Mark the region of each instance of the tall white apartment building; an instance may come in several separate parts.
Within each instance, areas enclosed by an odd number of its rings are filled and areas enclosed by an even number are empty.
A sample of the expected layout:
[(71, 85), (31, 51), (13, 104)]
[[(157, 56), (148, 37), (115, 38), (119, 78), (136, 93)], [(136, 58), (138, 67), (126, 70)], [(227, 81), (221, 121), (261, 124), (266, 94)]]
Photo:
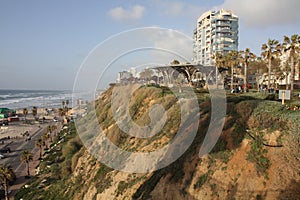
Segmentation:
[(208, 11), (201, 15), (197, 21), (197, 26), (194, 32), (194, 40), (193, 51), (194, 55), (193, 60), (195, 64), (200, 64), (205, 66), (209, 66), (214, 65), (213, 55), (217, 52), (221, 53), (223, 55), (232, 50), (238, 51), (238, 17), (231, 11), (222, 9), (218, 11)]

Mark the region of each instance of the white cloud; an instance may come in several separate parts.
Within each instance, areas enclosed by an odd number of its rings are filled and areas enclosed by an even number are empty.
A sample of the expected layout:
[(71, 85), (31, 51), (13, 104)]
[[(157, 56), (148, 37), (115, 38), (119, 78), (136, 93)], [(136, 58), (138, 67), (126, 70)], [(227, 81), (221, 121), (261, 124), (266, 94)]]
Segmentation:
[(200, 6), (193, 4), (189, 2), (177, 1), (176, 1), (156, 0), (149, 0), (149, 2), (153, 5), (164, 15), (170, 17), (180, 17), (189, 15), (191, 16), (195, 16), (200, 14), (198, 13), (204, 12), (207, 8), (204, 6)]
[(108, 11), (108, 15), (113, 19), (116, 21), (135, 21), (140, 20), (143, 16), (145, 12), (145, 7), (144, 7), (140, 5), (136, 5), (134, 6), (133, 6), (128, 9), (127, 10), (122, 7), (116, 7)]
[(181, 2), (165, 2), (165, 6), (164, 4), (165, 10), (165, 14), (171, 16), (177, 16), (181, 14), (182, 14), (184, 8), (184, 4)]
[(153, 38), (150, 38), (153, 42), (155, 48), (162, 49), (163, 53), (162, 51), (153, 52), (154, 57), (161, 62), (165, 64), (167, 64), (171, 62), (171, 61), (175, 59), (180, 61), (181, 62), (191, 62), (192, 56), (192, 49), (191, 49), (193, 42), (192, 38), (189, 37), (180, 32), (170, 29), (168, 30), (164, 29), (160, 29), (162, 30), (155, 32), (157, 33), (151, 37)]
[(239, 0), (227, 0), (218, 8), (224, 8), (232, 10), (239, 16), (240, 20), (244, 22), (247, 26), (254, 27), (264, 27), (276, 25), (285, 25), (293, 23), (299, 21), (300, 15), (299, 9), (300, 5), (300, 1), (298, 0)]

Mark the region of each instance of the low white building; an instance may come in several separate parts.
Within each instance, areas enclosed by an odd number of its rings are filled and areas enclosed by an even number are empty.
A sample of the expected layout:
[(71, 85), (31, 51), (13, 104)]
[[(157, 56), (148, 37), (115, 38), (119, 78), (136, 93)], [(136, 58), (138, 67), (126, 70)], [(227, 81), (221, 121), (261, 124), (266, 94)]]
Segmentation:
[(116, 82), (117, 83), (121, 83), (121, 82), (129, 79), (133, 77), (132, 73), (127, 71), (121, 71), (123, 72), (118, 72), (118, 76)]

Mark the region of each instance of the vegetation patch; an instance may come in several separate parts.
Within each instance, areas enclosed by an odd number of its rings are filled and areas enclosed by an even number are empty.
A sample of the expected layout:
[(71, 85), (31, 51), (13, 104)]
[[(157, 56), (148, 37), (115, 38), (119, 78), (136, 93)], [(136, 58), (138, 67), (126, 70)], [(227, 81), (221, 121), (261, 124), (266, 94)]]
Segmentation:
[(103, 164), (101, 164), (96, 174), (93, 179), (95, 183), (96, 189), (97, 187), (97, 192), (101, 193), (102, 192), (107, 188), (111, 186), (111, 184), (112, 180), (110, 176), (106, 175), (114, 169), (112, 169)]
[[(75, 125), (72, 123), (68, 124), (68, 129), (64, 129), (59, 132), (54, 140), (56, 147), (53, 145), (50, 146), (52, 147), (47, 154), (45, 154), (43, 159), (39, 165), (39, 174), (31, 178), (31, 180), (27, 183), (28, 187), (22, 187), (15, 196), (15, 199), (33, 200), (40, 199), (69, 199), (73, 199), (76, 190), (80, 191), (83, 185), (81, 176), (76, 177), (75, 182), (76, 183), (72, 183), (70, 177), (74, 169), (74, 163), (72, 168), (72, 161), (76, 162), (80, 154), (79, 152), (82, 148), (82, 144), (76, 132)], [(60, 145), (57, 141), (61, 141)], [(75, 156), (77, 158), (72, 158)]]
[(210, 179), (211, 175), (213, 175), (214, 172), (211, 170), (208, 171), (208, 172), (200, 176), (197, 181), (194, 185), (194, 189), (196, 189), (200, 188)]
[(230, 158), (233, 153), (229, 150), (223, 150), (225, 151), (220, 151), (216, 153), (210, 155), (215, 159), (218, 159), (222, 161), (222, 162), (226, 164), (228, 163)]
[(262, 134), (258, 134), (255, 136), (255, 140), (252, 140), (251, 143), (251, 148), (247, 155), (247, 159), (252, 162), (254, 162), (259, 173), (260, 174), (265, 174), (270, 165), (270, 160), (266, 157), (267, 151), (268, 153), (267, 149), (263, 148), (263, 136)]

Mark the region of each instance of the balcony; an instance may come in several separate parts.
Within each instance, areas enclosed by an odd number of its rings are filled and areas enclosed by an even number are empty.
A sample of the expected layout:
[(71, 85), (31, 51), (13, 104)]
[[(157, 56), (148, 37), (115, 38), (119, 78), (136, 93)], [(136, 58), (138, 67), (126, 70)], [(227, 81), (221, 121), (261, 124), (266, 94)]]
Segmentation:
[(231, 30), (229, 29), (217, 29), (216, 32), (219, 33), (231, 33)]
[(231, 26), (231, 21), (229, 20), (218, 20), (216, 23), (217, 26)]

